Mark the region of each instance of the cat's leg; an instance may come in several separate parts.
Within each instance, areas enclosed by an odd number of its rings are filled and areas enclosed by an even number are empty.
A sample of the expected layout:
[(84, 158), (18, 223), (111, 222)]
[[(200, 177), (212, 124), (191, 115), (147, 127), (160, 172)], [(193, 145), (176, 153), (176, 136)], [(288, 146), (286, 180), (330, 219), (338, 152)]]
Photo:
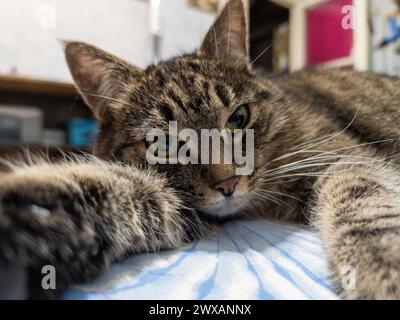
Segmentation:
[[(386, 165), (378, 158), (372, 161), (364, 158), (347, 158), (328, 168), (325, 176), (320, 178), (316, 186), (315, 206), (313, 208), (315, 223), (321, 232), (322, 237), (331, 266), (334, 279), (338, 289), (344, 298), (353, 299), (384, 299), (389, 298), (400, 299), (400, 175), (394, 166)], [(352, 162), (365, 162), (362, 164), (348, 164)]]
[(176, 192), (166, 184), (164, 179), (146, 171), (140, 171), (133, 167), (110, 164), (93, 159), (89, 161), (78, 161), (54, 165), (44, 163), (17, 169), (0, 177), (0, 264), (9, 264), (33, 270), (40, 284), (42, 266), (51, 265), (55, 267), (57, 278), (57, 287), (62, 288), (71, 283), (86, 281), (102, 273), (111, 261), (128, 253), (156, 251), (163, 248), (174, 248), (202, 235), (207, 229), (195, 212), (184, 206)]

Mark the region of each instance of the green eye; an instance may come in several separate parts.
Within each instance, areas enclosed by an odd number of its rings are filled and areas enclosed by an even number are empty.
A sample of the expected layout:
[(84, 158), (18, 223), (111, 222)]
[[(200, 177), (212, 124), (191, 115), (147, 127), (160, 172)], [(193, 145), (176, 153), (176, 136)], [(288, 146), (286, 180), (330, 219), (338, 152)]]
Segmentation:
[(247, 106), (242, 106), (238, 108), (237, 108), (235, 112), (230, 116), (226, 124), (226, 128), (231, 129), (229, 130), (239, 129), (243, 129), (247, 124), (249, 120), (249, 111)]

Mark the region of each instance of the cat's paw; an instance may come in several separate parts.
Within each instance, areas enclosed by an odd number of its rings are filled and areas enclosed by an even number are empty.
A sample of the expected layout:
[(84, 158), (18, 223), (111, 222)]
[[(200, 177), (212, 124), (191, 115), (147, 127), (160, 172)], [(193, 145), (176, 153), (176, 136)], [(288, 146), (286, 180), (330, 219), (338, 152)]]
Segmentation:
[(43, 265), (52, 265), (56, 268), (58, 277), (65, 278), (71, 278), (75, 280), (84, 279), (87, 271), (82, 268), (91, 259), (95, 259), (98, 252), (98, 246), (93, 222), (86, 215), (85, 203), (78, 189), (72, 184), (58, 177), (34, 177), (27, 175), (10, 174), (0, 180), (0, 264), (11, 265), (40, 270)]
[(377, 274), (370, 273), (368, 277), (364, 279), (359, 279), (356, 284), (355, 288), (347, 289), (342, 291), (342, 298), (350, 300), (400, 300), (400, 270), (395, 271), (393, 270), (391, 271), (387, 270), (384, 274), (380, 272)]
[(358, 242), (354, 243), (348, 252), (352, 254), (350, 263), (341, 269), (348, 272), (340, 272), (340, 288), (343, 298), (348, 299), (362, 299), (360, 300), (371, 299), (400, 299), (400, 244), (399, 235), (396, 229), (390, 229), (390, 233), (388, 228), (384, 234), (380, 233), (372, 239), (358, 239)]

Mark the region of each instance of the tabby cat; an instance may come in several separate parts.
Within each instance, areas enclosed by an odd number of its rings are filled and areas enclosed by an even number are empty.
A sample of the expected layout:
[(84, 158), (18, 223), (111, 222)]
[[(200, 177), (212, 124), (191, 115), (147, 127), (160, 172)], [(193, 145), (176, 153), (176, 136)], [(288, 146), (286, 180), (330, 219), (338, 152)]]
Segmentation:
[[(81, 42), (65, 42), (66, 59), (77, 88), (101, 125), (93, 156), (73, 157), (54, 163), (35, 161), (25, 164), (10, 164), (10, 170), (2, 175), (0, 186), (1, 207), (0, 216), (0, 258), (1, 262), (29, 269), (31, 287), (40, 286), (40, 268), (46, 264), (54, 265), (57, 271), (57, 288), (64, 288), (74, 283), (90, 280), (104, 272), (112, 261), (128, 254), (174, 248), (218, 230), (219, 224), (230, 217), (264, 217), (308, 223), (320, 231), (338, 292), (345, 299), (400, 298), (400, 80), (384, 76), (337, 70), (307, 70), (279, 78), (266, 78), (253, 71), (247, 55), (246, 24), (243, 6), (241, 0), (231, 0), (224, 8), (197, 51), (153, 65), (143, 70), (95, 47)], [(207, 129), (218, 128), (253, 129), (255, 136), (255, 156), (254, 171), (249, 176), (235, 176), (235, 164), (149, 165), (146, 160), (146, 133), (153, 128), (167, 129), (170, 120), (176, 120), (179, 128)], [(356, 269), (356, 288), (346, 290), (342, 285), (348, 266)]]

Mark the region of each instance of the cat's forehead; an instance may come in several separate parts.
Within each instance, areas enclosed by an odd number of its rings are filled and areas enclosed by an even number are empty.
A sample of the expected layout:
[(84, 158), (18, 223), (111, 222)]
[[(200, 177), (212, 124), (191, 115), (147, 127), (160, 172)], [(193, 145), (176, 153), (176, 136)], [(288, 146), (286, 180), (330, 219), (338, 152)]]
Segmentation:
[(205, 75), (210, 76), (222, 75), (223, 65), (219, 63), (213, 59), (209, 59), (196, 55), (193, 54), (189, 55), (184, 55), (176, 57), (163, 61), (157, 64), (151, 65), (146, 69), (146, 73), (151, 76), (157, 76), (163, 75), (168, 77), (168, 75), (182, 75), (191, 74), (203, 76)]
[(148, 67), (142, 80), (139, 85), (135, 87), (132, 93), (132, 105), (144, 109), (141, 115), (160, 120), (158, 119), (174, 120), (178, 119), (185, 122), (193, 122), (204, 121), (216, 126), (219, 110), (228, 108), (235, 104), (244, 87), (245, 75), (231, 67), (193, 55), (189, 55), (176, 58)]
[(181, 86), (181, 89), (186, 89), (190, 90), (202, 83), (208, 82), (210, 85), (214, 84), (230, 86), (235, 90), (248, 74), (241, 69), (240, 70), (234, 66), (230, 65), (225, 62), (220, 62), (214, 59), (209, 59), (196, 55), (184, 55), (160, 63), (158, 64), (149, 66), (146, 70), (146, 75), (145, 79), (148, 84), (156, 85), (161, 88), (170, 85), (174, 86), (175, 85)]

